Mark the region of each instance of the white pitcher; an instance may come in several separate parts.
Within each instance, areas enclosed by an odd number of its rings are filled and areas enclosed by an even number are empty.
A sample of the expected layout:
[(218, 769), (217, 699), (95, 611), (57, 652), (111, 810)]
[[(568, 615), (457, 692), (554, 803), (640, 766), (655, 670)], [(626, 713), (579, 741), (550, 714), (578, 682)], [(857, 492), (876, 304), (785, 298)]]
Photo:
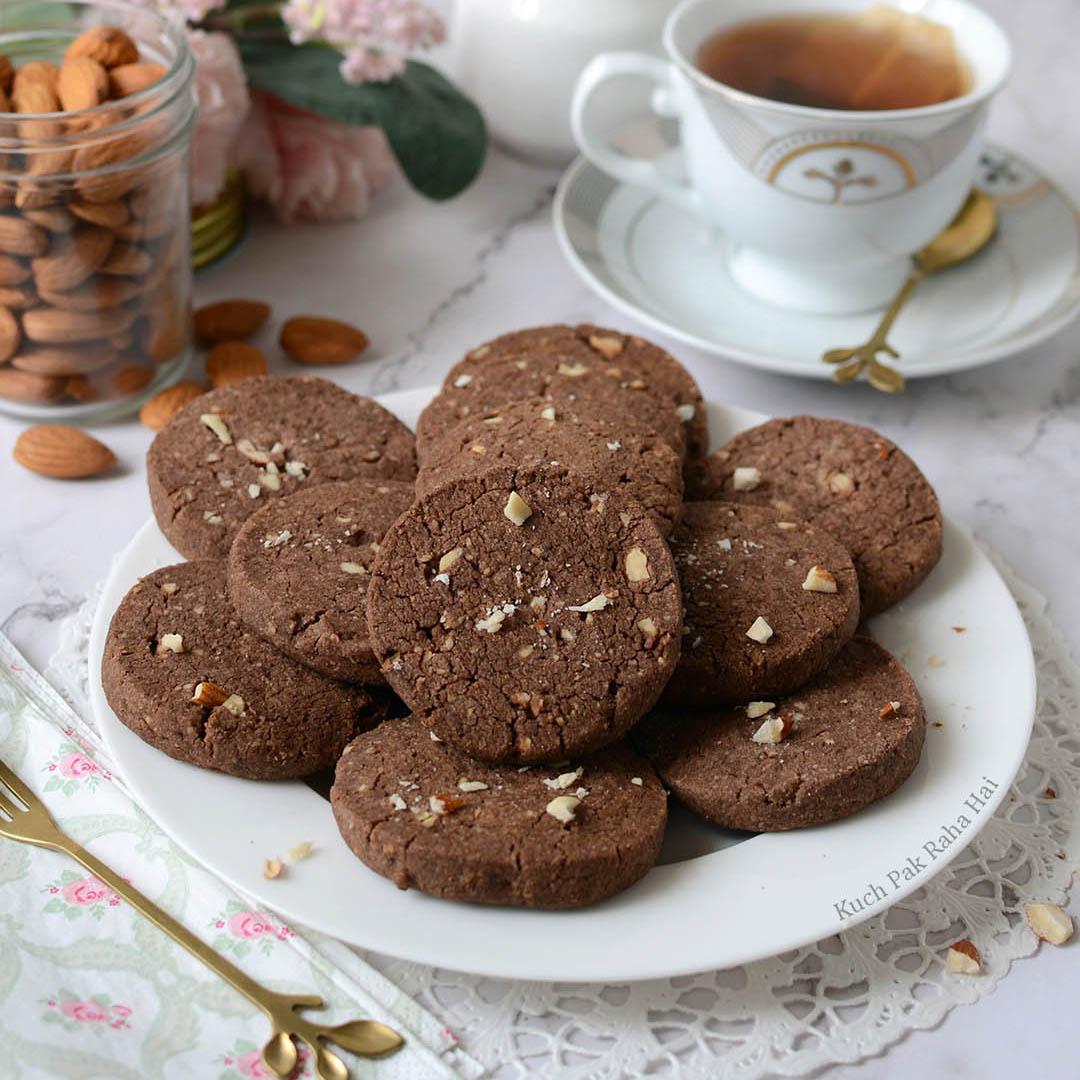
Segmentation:
[(568, 163), (578, 152), (570, 130), (569, 111), (573, 85), (587, 62), (599, 52), (626, 48), (659, 53), (661, 28), (676, 0), (455, 0), (450, 40), (455, 56), (456, 82), (475, 100), (484, 113), (494, 139), (509, 151), (534, 160), (560, 165)]

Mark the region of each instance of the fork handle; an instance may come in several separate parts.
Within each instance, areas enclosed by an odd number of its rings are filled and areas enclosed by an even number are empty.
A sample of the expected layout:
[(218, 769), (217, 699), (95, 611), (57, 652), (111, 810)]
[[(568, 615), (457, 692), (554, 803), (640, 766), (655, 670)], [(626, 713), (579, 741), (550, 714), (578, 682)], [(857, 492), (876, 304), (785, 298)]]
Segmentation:
[(278, 996), (251, 978), (116, 873), (87, 850), (61, 833), (58, 841), (48, 845), (70, 856), (108, 886), (169, 937), (211, 969), (266, 1014), (270, 1019), (274, 1021), (274, 1004), (272, 1000)]

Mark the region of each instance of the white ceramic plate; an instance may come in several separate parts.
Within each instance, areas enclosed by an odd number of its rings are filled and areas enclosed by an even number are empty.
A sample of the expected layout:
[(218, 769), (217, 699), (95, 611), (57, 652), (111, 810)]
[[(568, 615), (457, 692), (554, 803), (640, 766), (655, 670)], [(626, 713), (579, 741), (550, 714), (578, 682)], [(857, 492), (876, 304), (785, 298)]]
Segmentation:
[[(660, 865), (634, 887), (604, 903), (578, 911), (544, 912), (453, 903), (398, 889), (360, 864), (340, 839), (327, 801), (302, 782), (260, 783), (208, 772), (174, 760), (145, 744), (116, 719), (100, 688), (100, 663), (111, 614), (137, 578), (180, 558), (151, 520), (139, 531), (117, 562), (104, 591), (90, 641), (91, 703), (109, 749), (141, 805), (186, 851), (243, 891), (289, 919), (358, 945), (441, 967), (521, 979), (618, 981), (668, 976), (748, 962), (814, 941), (858, 922), (903, 897), (947, 863), (983, 826), (1021, 764), (1034, 715), (1035, 683), (1031, 649), (1020, 614), (1003, 582), (961, 527), (947, 524), (944, 560), (906, 603), (871, 621), (875, 637), (906, 662), (924, 697), (931, 726), (921, 764), (900, 791), (847, 820), (817, 829), (757, 836), (714, 829), (675, 809)], [(764, 418), (742, 410), (710, 405), (710, 432), (714, 445)], [(262, 878), (263, 861), (302, 841), (312, 842), (315, 854), (273, 882)], [(386, 396), (382, 402), (411, 426), (432, 392), (415, 391)], [(942, 843), (942, 835), (963, 816), (955, 842)]]
[[(773, 307), (749, 296), (734, 283), (727, 270), (727, 242), (721, 234), (711, 238), (697, 219), (638, 188), (616, 182), (584, 159), (578, 159), (562, 177), (554, 204), (554, 227), (565, 257), (582, 279), (608, 303), (652, 328), (718, 356), (777, 373), (829, 379), (833, 369), (819, 360), (826, 349), (858, 345), (868, 340), (880, 313), (820, 317)], [(999, 214), (998, 235), (982, 253), (967, 262), (923, 281), (888, 337), (901, 354), (897, 367), (909, 378), (956, 372), (1018, 353), (1058, 332), (1080, 309), (1080, 215), (1070, 199), (1041, 172), (1006, 149), (989, 145), (980, 162), (976, 185), (994, 198)], [(680, 170), (676, 151), (664, 160), (673, 173)]]

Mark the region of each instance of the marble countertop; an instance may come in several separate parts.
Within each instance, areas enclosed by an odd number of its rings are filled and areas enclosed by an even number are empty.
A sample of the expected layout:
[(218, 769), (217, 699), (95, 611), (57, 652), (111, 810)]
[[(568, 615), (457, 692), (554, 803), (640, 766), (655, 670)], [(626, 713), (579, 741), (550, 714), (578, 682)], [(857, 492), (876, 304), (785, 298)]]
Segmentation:
[[(360, 323), (374, 343), (362, 361), (331, 374), (350, 389), (371, 394), (436, 383), (467, 346), (519, 325), (582, 320), (635, 328), (580, 284), (559, 255), (549, 218), (557, 172), (521, 163), (493, 150), (478, 183), (448, 206), (425, 203), (398, 181), (378, 195), (371, 216), (356, 225), (286, 230), (258, 220), (240, 251), (196, 280), (198, 302), (236, 294), (272, 300), (278, 316), (302, 312), (342, 316)], [(1077, 604), (1077, 537), (1080, 525), (1080, 321), (1052, 340), (1009, 360), (963, 374), (912, 382), (904, 396), (890, 399), (863, 386), (845, 388), (763, 374), (665, 341), (695, 374), (706, 397), (780, 415), (803, 411), (871, 424), (900, 443), (932, 479), (945, 509), (1050, 599), (1050, 615), (1080, 656), (1080, 608)], [(122, 466), (103, 478), (74, 483), (39, 478), (11, 463), (10, 448), (23, 424), (0, 416), (3, 487), (0, 521), (0, 627), (39, 668), (56, 648), (58, 625), (106, 574), (111, 559), (150, 514), (142, 462), (152, 434), (132, 420), (91, 428), (117, 452)], [(1071, 951), (1047, 949), (1017, 965), (995, 994), (973, 1009), (956, 1009), (937, 1031), (912, 1035), (881, 1059), (828, 1072), (834, 1078), (1073, 1076), (1077, 1052), (1071, 1030), (1059, 1022), (1080, 1000)], [(1080, 104), (1072, 52), (1080, 33), (1080, 8), (1071, 0), (1042, 0), (1037, 24), (1030, 6), (987, 3), (1014, 37), (1015, 76), (993, 111), (990, 136), (1041, 164), (1074, 198), (1080, 198)]]

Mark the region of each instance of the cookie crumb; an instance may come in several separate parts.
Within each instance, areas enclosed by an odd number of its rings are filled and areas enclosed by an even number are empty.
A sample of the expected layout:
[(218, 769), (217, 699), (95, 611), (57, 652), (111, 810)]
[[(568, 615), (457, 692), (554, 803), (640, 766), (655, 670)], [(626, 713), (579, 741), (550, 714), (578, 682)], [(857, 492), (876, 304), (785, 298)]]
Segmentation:
[(263, 875), (265, 879), (274, 879), (280, 877), (284, 872), (284, 865), (279, 858), (265, 859)]

